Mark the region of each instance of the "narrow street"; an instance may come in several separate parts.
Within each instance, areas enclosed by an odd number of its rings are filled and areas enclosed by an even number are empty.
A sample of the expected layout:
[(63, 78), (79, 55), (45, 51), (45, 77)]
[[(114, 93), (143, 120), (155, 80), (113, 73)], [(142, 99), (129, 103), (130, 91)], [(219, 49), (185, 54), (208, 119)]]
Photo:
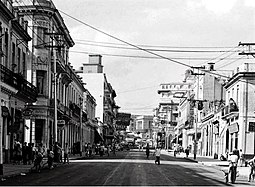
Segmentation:
[[(62, 165), (52, 170), (45, 169), (40, 173), (31, 173), (24, 176), (18, 176), (8, 179), (0, 184), (4, 186), (10, 185), (14, 186), (41, 185), (65, 185), (63, 186), (77, 185), (116, 186), (124, 186), (122, 185), (131, 186), (150, 186), (163, 185), (174, 186), (179, 185), (183, 186), (187, 185), (192, 186), (220, 186), (225, 185), (222, 172), (212, 167), (205, 166), (180, 158), (176, 158), (169, 156), (161, 155), (161, 165), (155, 165), (154, 160), (154, 156), (151, 154), (149, 159), (146, 159), (145, 152), (131, 151), (125, 151), (123, 152), (117, 152), (116, 156), (111, 154), (110, 156), (104, 155), (104, 157), (95, 156), (89, 159), (88, 158), (73, 160), (72, 159), (70, 165)], [(252, 185), (252, 183), (247, 183), (245, 179), (239, 178), (238, 177), (237, 182), (234, 186), (243, 185)]]

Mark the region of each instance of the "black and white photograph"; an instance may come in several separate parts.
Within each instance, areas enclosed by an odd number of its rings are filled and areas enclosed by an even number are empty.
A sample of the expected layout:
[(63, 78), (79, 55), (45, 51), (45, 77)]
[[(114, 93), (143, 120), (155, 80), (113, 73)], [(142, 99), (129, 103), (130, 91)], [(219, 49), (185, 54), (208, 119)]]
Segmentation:
[(255, 0), (0, 0), (0, 186), (255, 186)]

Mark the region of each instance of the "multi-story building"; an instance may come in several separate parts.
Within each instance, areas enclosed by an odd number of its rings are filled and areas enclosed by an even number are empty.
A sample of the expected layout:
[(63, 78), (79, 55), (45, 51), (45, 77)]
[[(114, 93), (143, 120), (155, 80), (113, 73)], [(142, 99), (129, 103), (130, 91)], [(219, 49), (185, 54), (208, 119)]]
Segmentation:
[(150, 139), (152, 139), (153, 133), (152, 135), (152, 130), (153, 116), (145, 115), (139, 115), (141, 116), (136, 116), (135, 120), (135, 124), (136, 128), (135, 126), (136, 131), (135, 132), (141, 137), (143, 141)]
[[(178, 107), (180, 102), (180, 98), (176, 96), (180, 94), (182, 95), (190, 89), (191, 85), (190, 83), (167, 83), (163, 84), (160, 84), (160, 88), (158, 89), (159, 99), (159, 104), (157, 113), (158, 121), (161, 133), (158, 134), (161, 135), (162, 143), (163, 141), (163, 146), (167, 148), (171, 148), (171, 142), (177, 141), (173, 138), (175, 138), (175, 133), (174, 129), (177, 125), (178, 119)], [(177, 132), (176, 136), (178, 136), (182, 135), (181, 132)], [(178, 141), (181, 141), (181, 137), (180, 137)]]
[(238, 66), (235, 70), (233, 75), (224, 86), (226, 90), (226, 105), (222, 110), (221, 117), (225, 122), (226, 126), (222, 131), (222, 141), (223, 149), (228, 150), (230, 153), (234, 148), (241, 149), (245, 156), (246, 157), (250, 157), (255, 154), (255, 143), (254, 139), (255, 135), (255, 122), (254, 115), (255, 107), (254, 109), (255, 87), (255, 63), (243, 63), (242, 65)]
[(30, 61), (31, 65), (29, 71), (33, 85), (37, 86), (38, 95), (37, 102), (27, 105), (24, 115), (27, 127), (25, 141), (32, 143), (42, 143), (47, 148), (51, 148), (56, 141), (61, 144), (68, 143), (74, 152), (79, 152), (82, 144), (82, 139), (81, 135), (84, 128), (82, 127), (86, 120), (86, 113), (82, 109), (83, 94), (85, 91), (81, 79), (76, 75), (69, 62), (69, 50), (74, 44), (69, 32), (60, 14), (54, 5), (52, 1), (38, 0), (31, 1), (25, 0), (21, 2), (15, 0), (15, 8), (20, 20), (28, 20), (29, 34), (33, 37), (29, 47), (32, 54)]
[(98, 130), (100, 135), (104, 138), (104, 143), (111, 143), (114, 137), (114, 133), (115, 129), (114, 127), (113, 120), (115, 119), (118, 107), (117, 107), (114, 99), (116, 95), (115, 91), (107, 80), (105, 73), (103, 73), (102, 59), (102, 55), (89, 55), (89, 63), (84, 63), (82, 67), (78, 70), (76, 72), (82, 77), (86, 87), (94, 97), (96, 100), (97, 107), (96, 108), (96, 113), (95, 115), (97, 119), (99, 128)]
[[(23, 142), (25, 138), (25, 130), (28, 128), (23, 117), (23, 112), (26, 104), (35, 102), (37, 97), (37, 89), (31, 82), (31, 75), (28, 73), (31, 68), (31, 64), (29, 60), (29, 56), (28, 43), (31, 39), (27, 31), (27, 22), (16, 16), (12, 5), (12, 1), (2, 0), (0, 2), (0, 79), (0, 97), (1, 101), (0, 118), (0, 143), (1, 145), (0, 156), (3, 156), (3, 162), (9, 162), (13, 157), (13, 150), (15, 141)], [(0, 166), (1, 170), (4, 167)]]
[(96, 101), (95, 99), (87, 89), (86, 92), (84, 94), (83, 106), (85, 111), (87, 115), (87, 120), (85, 130), (85, 135), (83, 136), (84, 140), (84, 142), (88, 143), (92, 145), (95, 143), (98, 143), (103, 140), (101, 136), (99, 134), (97, 130), (98, 127), (96, 118), (95, 117), (96, 105)]

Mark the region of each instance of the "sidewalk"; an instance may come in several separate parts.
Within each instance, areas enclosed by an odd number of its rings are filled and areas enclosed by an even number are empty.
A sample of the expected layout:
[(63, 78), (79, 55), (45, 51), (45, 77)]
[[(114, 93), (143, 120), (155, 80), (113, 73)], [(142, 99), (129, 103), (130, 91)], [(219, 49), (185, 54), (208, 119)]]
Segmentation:
[[(3, 178), (7, 178), (19, 175), (25, 175), (30, 172), (30, 170), (33, 165), (27, 165), (19, 164), (21, 165), (16, 165), (9, 163), (11, 164), (3, 164), (3, 173), (4, 173), (2, 177)], [(80, 155), (70, 155), (69, 158), (69, 160), (80, 158)], [(62, 163), (58, 163), (60, 164), (56, 164), (58, 165), (62, 165)], [(1, 180), (1, 175), (0, 178)]]
[[(221, 161), (212, 157), (201, 156), (197, 155), (196, 158), (196, 160), (194, 160), (194, 156), (193, 154), (189, 154), (189, 157), (187, 158), (185, 153), (181, 153), (176, 155), (176, 157), (177, 157), (190, 160), (190, 161), (207, 166), (209, 166), (217, 168), (217, 169), (226, 171), (228, 168), (228, 161)], [(244, 166), (242, 167), (238, 167), (239, 175), (240, 177), (244, 177), (248, 179), (249, 171), (249, 167), (244, 167)], [(174, 156), (174, 154), (172, 150), (167, 152), (166, 150), (162, 150), (161, 153), (165, 155)]]

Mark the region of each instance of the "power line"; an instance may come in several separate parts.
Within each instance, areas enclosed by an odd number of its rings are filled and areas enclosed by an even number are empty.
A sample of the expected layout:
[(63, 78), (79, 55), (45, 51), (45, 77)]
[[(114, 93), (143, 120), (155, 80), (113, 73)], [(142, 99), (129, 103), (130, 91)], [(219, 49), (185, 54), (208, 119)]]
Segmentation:
[[(222, 51), (216, 50), (218, 51), (212, 50), (181, 50), (167, 49), (163, 49), (147, 48), (143, 48), (146, 50), (150, 51), (167, 52), (188, 53), (219, 53), (227, 52), (229, 51), (224, 51), (220, 50)], [(86, 45), (91, 46), (102, 47), (118, 49), (135, 50), (141, 50), (137, 48), (123, 47), (110, 45), (94, 44), (86, 43), (82, 42), (76, 42), (76, 44)], [(238, 51), (234, 51), (236, 52), (240, 52), (239, 49)]]
[(166, 57), (153, 52), (149, 51), (145, 49), (130, 43), (116, 37), (112, 35), (100, 30), (95, 27), (88, 24), (70, 15), (60, 10), (58, 10), (67, 16), (85, 25), (90, 28), (106, 35), (114, 39), (131, 46), (133, 47), (141, 50), (151, 54), (155, 56), (157, 56), (170, 61), (190, 68), (191, 66), (181, 62)]
[[(137, 58), (152, 59), (165, 60), (159, 57), (149, 56), (133, 55), (116, 54), (104, 53), (93, 52), (83, 51), (77, 51), (72, 50), (68, 51), (71, 53), (88, 54), (99, 54), (105, 56), (120, 57), (133, 58)], [(194, 60), (199, 61), (197, 60), (201, 61), (210, 60), (213, 58), (205, 57), (168, 57), (172, 59), (187, 60)], [(225, 59), (227, 58), (221, 58), (221, 60), (235, 60), (240, 58), (231, 58)], [(203, 63), (204, 65), (204, 62)]]
[(228, 63), (221, 66), (216, 69), (219, 69), (225, 67), (230, 64), (239, 60), (243, 59), (245, 57), (243, 56), (235, 60), (228, 62)]
[[(121, 39), (105, 32), (89, 24), (85, 23), (85, 22), (78, 19), (60, 10), (58, 11), (60, 12), (67, 16), (84, 25), (88, 27), (112, 38), (126, 44), (138, 49), (139, 49), (153, 55), (161, 58), (164, 59), (168, 60), (177, 64), (185, 66), (190, 68), (194, 68), (191, 66), (186, 64), (179, 61), (175, 60), (172, 59), (156, 53), (152, 52), (148, 50), (135, 45)], [(229, 77), (215, 73), (210, 72), (212, 71), (202, 70), (203, 71), (219, 76), (227, 78), (229, 78)]]
[[(229, 48), (233, 48), (233, 46), (229, 47), (231, 46), (227, 47), (221, 46), (222, 47), (217, 46), (213, 47), (214, 46), (200, 46), (202, 47), (196, 46), (185, 46), (187, 47), (183, 46), (169, 46), (153, 45), (147, 45), (137, 44), (137, 46), (144, 47), (150, 47), (165, 48), (195, 48), (199, 49), (206, 48), (220, 48), (224, 49)], [(78, 39), (74, 39), (74, 40), (87, 42), (91, 43), (102, 44), (110, 44), (115, 45), (126, 46), (126, 44), (118, 43), (104, 42), (100, 42), (88, 40)]]

